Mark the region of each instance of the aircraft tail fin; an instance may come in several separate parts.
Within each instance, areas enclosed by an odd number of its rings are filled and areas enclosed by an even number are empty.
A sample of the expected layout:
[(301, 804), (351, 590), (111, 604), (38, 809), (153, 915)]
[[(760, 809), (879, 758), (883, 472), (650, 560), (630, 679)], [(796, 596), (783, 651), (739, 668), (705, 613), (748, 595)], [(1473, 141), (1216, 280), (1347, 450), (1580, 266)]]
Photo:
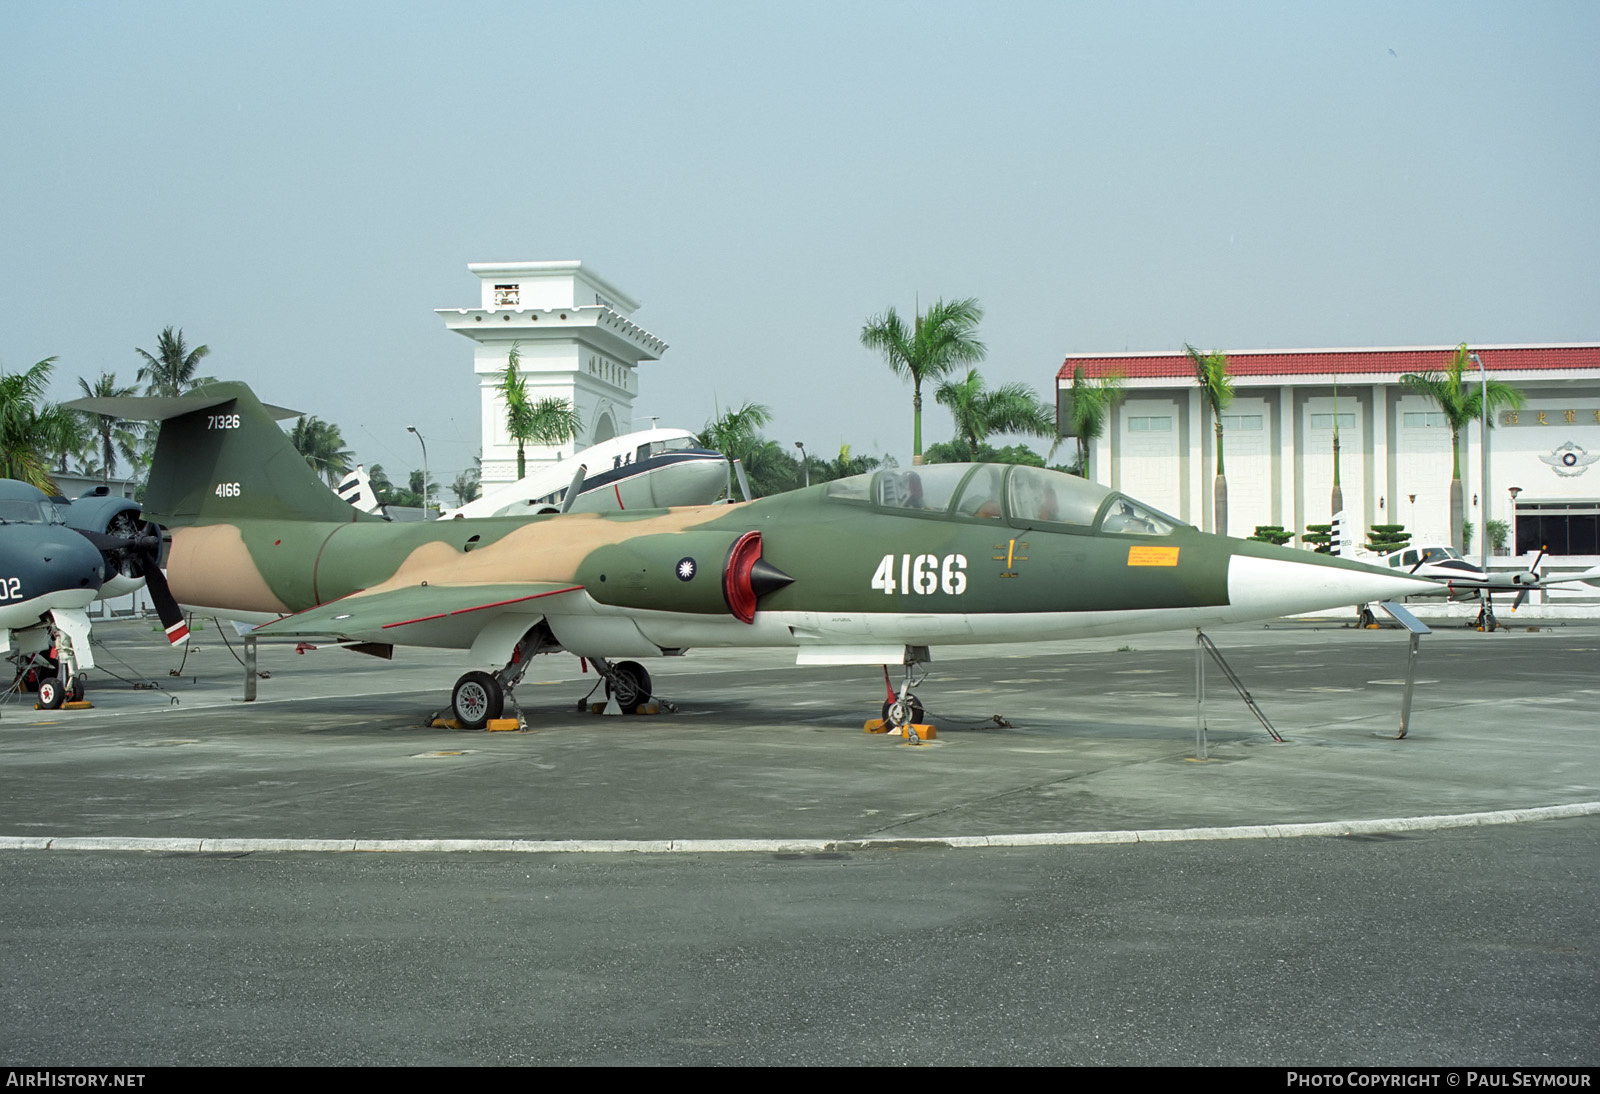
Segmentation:
[(1350, 527), (1345, 510), (1342, 509), (1332, 515), (1329, 548), (1329, 553), (1335, 556), (1352, 556), (1357, 553), (1351, 534)]
[(271, 518), (345, 522), (381, 519), (355, 510), (322, 482), (276, 422), (297, 413), (262, 404), (245, 383), (219, 381), (176, 397), (87, 398), (73, 401), (68, 407), (134, 420), (160, 421), (161, 426), (143, 505), (146, 517), (168, 527), (213, 523), (245, 518)]
[(344, 477), (336, 488), (336, 493), (353, 507), (362, 512), (372, 514), (380, 513), (382, 506), (371, 483), (370, 477), (362, 465), (358, 465)]

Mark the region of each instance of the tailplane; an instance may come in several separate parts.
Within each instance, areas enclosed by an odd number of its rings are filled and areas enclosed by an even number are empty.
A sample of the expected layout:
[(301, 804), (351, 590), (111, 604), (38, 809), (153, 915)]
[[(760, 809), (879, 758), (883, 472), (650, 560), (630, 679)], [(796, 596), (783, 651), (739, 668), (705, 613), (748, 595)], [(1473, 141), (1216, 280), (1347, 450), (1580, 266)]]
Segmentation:
[(134, 420), (162, 422), (143, 504), (145, 517), (168, 527), (214, 523), (247, 518), (270, 518), (345, 522), (381, 519), (355, 510), (323, 483), (275, 421), (297, 413), (262, 404), (245, 383), (218, 381), (177, 397), (86, 398), (67, 403), (67, 407)]

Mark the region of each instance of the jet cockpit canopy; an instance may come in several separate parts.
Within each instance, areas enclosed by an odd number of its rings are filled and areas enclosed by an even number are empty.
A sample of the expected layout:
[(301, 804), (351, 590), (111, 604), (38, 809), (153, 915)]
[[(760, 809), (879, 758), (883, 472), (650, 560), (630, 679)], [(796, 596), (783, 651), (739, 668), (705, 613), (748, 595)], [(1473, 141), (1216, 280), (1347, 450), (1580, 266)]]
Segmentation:
[(936, 464), (904, 469), (898, 468), (837, 480), (826, 487), (828, 497), (867, 502), (882, 510), (915, 512), (971, 519), (1004, 521), (1019, 527), (1059, 527), (1070, 531), (1141, 535), (1167, 535), (1183, 523), (1104, 486), (1065, 473), (1023, 465), (977, 464)]

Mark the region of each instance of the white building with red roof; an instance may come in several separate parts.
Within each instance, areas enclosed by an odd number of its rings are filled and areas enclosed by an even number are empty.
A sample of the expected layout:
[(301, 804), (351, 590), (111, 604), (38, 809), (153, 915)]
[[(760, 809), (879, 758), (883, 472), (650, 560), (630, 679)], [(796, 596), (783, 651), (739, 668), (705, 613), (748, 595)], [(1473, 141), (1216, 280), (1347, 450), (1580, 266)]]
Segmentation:
[[(1401, 382), (1402, 375), (1447, 367), (1456, 346), (1384, 348), (1226, 351), (1236, 396), (1223, 415), (1229, 534), (1248, 537), (1257, 525), (1279, 525), (1298, 534), (1330, 520), (1335, 420), (1340, 438), (1340, 482), (1348, 518), (1359, 526), (1358, 543), (1373, 524), (1403, 524), (1418, 542), (1448, 543), (1451, 431), (1436, 405)], [(1600, 556), (1600, 343), (1472, 346), (1490, 377), (1513, 384), (1528, 397), (1520, 412), (1500, 414), (1488, 435), (1488, 475), (1482, 475), (1483, 428), (1475, 424), (1463, 432), (1461, 465), (1467, 520), (1481, 537), (1483, 520), (1504, 520), (1513, 530), (1508, 548), (1526, 555), (1547, 544), (1552, 556)], [(1091, 476), (1207, 530), (1213, 530), (1214, 424), (1183, 353), (1069, 354), (1058, 372), (1058, 397), (1065, 400), (1078, 367), (1090, 378), (1121, 373), (1127, 390), (1091, 453)]]

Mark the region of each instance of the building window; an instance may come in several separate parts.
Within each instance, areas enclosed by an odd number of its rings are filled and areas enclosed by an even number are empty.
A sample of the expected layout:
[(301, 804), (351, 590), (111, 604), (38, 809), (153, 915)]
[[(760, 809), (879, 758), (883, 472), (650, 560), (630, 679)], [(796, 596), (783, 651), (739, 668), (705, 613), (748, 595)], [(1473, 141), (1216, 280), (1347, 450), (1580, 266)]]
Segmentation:
[(520, 284), (495, 284), (493, 295), (493, 303), (495, 307), (506, 306), (517, 306), (520, 302)]
[(1534, 554), (1542, 550), (1553, 556), (1568, 555), (1594, 555), (1600, 552), (1600, 502), (1589, 500), (1572, 502), (1525, 502), (1517, 504), (1515, 514), (1515, 541), (1517, 554)]
[(1441, 412), (1405, 412), (1403, 416), (1403, 423), (1406, 428), (1442, 428), (1447, 426), (1446, 416)]
[(1171, 432), (1172, 418), (1168, 416), (1131, 416), (1127, 419), (1129, 432)]
[[(1311, 417), (1311, 428), (1331, 430), (1334, 428), (1334, 414), (1317, 414), (1313, 413)], [(1338, 426), (1342, 429), (1353, 429), (1355, 425), (1355, 413), (1338, 413)]]
[(1220, 416), (1225, 431), (1261, 431), (1264, 427), (1264, 415), (1225, 415)]

